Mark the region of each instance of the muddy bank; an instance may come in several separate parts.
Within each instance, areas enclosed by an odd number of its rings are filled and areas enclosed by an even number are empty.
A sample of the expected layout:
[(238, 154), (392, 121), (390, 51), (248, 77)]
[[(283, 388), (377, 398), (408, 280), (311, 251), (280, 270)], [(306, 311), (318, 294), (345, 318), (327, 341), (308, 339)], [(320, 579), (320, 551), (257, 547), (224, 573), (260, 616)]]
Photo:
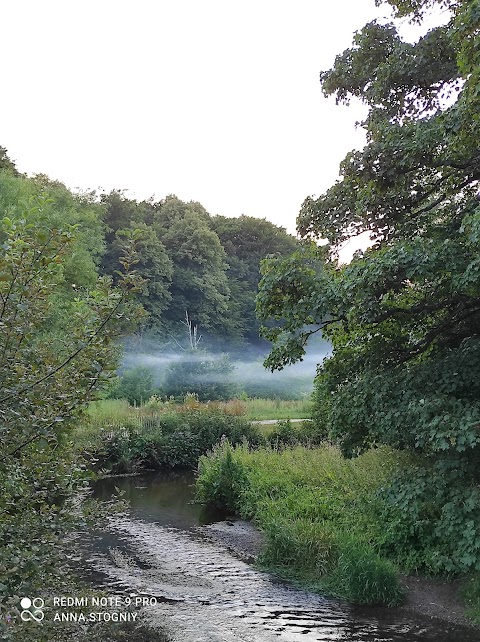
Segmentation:
[(459, 591), (462, 583), (458, 581), (448, 582), (415, 576), (405, 576), (400, 578), (402, 585), (406, 591), (406, 601), (402, 609), (441, 619), (453, 623), (473, 627), (474, 625), (467, 615), (466, 610), (459, 597)]
[[(401, 583), (406, 592), (406, 603), (400, 607), (387, 610), (398, 612), (412, 612), (464, 626), (473, 627), (472, 621), (468, 618), (465, 608), (458, 595), (461, 585), (460, 581), (448, 582), (428, 579), (423, 577), (411, 576), (401, 576)], [(243, 520), (225, 521), (201, 527), (200, 530), (215, 541), (223, 543), (227, 548), (244, 560), (251, 562), (255, 560), (260, 553), (265, 542), (264, 534), (251, 523)]]
[(214, 540), (223, 544), (236, 555), (247, 562), (254, 562), (260, 553), (265, 543), (265, 538), (262, 532), (258, 529), (250, 522), (242, 520), (228, 520), (207, 525), (199, 528), (198, 530)]

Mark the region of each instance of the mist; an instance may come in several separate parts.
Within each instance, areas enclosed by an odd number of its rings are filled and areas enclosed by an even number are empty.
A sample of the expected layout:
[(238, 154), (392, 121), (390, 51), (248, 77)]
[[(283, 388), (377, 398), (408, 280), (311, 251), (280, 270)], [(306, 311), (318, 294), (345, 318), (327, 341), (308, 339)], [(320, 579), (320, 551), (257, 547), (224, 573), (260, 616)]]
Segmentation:
[(262, 365), (268, 353), (268, 348), (258, 347), (241, 348), (236, 344), (232, 344), (229, 349), (218, 353), (211, 349), (186, 350), (178, 344), (174, 346), (170, 343), (163, 343), (150, 339), (137, 342), (131, 340), (127, 342), (119, 371), (119, 375), (135, 368), (146, 368), (153, 376), (153, 382), (161, 394), (167, 377), (172, 378), (173, 374), (172, 366), (183, 364), (184, 372), (193, 386), (202, 384), (223, 385), (228, 383), (235, 387), (236, 394), (244, 393), (251, 397), (268, 397), (295, 398), (307, 396), (311, 393), (318, 364), (331, 354), (331, 346), (327, 341), (315, 337), (307, 347), (307, 352), (302, 361), (272, 373)]

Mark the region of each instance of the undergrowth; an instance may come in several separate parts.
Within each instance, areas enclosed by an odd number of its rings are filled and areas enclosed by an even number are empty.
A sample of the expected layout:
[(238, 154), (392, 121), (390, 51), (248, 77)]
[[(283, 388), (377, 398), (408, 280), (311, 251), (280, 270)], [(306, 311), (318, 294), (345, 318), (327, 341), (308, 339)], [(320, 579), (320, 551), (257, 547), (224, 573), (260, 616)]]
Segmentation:
[(137, 407), (131, 405), (125, 400), (108, 400), (92, 403), (80, 424), (75, 428), (74, 445), (85, 457), (93, 468), (107, 471), (116, 474), (129, 473), (144, 469), (179, 468), (195, 468), (199, 457), (210, 449), (224, 437), (232, 443), (246, 441), (252, 446), (269, 444), (277, 446), (316, 442), (311, 422), (291, 424), (288, 420), (281, 420), (266, 431), (250, 422), (249, 413), (273, 412), (276, 407), (280, 415), (297, 405), (297, 414), (300, 414), (300, 402), (261, 400), (233, 401), (200, 403), (195, 395), (187, 395), (183, 403), (152, 397), (147, 403)]
[(361, 604), (398, 604), (402, 595), (394, 566), (379, 555), (376, 544), (381, 526), (375, 518), (377, 490), (397, 466), (397, 455), (386, 449), (371, 451), (353, 460), (346, 460), (335, 447), (308, 448), (301, 446), (279, 449), (269, 447), (252, 450), (243, 444), (234, 448), (225, 441), (200, 459), (197, 491), (199, 500), (233, 511), (256, 522), (265, 533), (267, 543), (261, 561), (266, 567), (324, 593), (340, 596)]
[(467, 578), (461, 590), (461, 596), (467, 608), (467, 612), (476, 625), (480, 626), (480, 574), (476, 573)]
[(158, 408), (143, 406), (139, 409), (125, 406), (113, 405), (111, 415), (104, 407), (86, 419), (75, 435), (75, 447), (86, 457), (92, 468), (116, 474), (135, 472), (146, 469), (195, 468), (199, 457), (213, 447), (223, 437), (227, 437), (233, 443), (238, 443), (246, 439), (252, 444), (260, 443), (263, 439), (256, 428), (242, 416), (231, 414), (215, 404), (201, 404), (196, 401), (179, 406), (165, 404)]

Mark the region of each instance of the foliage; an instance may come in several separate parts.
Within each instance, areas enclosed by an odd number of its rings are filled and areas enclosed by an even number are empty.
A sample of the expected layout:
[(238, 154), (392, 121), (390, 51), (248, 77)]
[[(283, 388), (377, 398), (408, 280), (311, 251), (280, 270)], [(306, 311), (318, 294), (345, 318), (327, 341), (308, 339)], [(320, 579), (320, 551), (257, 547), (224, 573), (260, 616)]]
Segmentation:
[(165, 247), (152, 228), (147, 227), (144, 223), (136, 224), (131, 222), (130, 227), (117, 231), (112, 247), (113, 258), (117, 263), (124, 244), (124, 239), (134, 237), (137, 243), (138, 259), (136, 266), (137, 273), (141, 275), (144, 280), (142, 291), (137, 295), (137, 299), (149, 314), (149, 323), (161, 325), (163, 312), (167, 309), (172, 297), (169, 289), (172, 281), (173, 269), (172, 261), (168, 255)]
[(461, 596), (466, 604), (469, 615), (478, 626), (480, 623), (480, 576), (478, 573), (468, 577), (461, 590)]
[(399, 603), (401, 593), (392, 565), (378, 554), (377, 540), (383, 525), (376, 520), (376, 492), (397, 466), (397, 456), (385, 449), (366, 453), (355, 460), (345, 460), (337, 449), (326, 446), (312, 450), (299, 446), (289, 449), (260, 448), (252, 451), (244, 445), (233, 449), (225, 442), (216, 447), (211, 454), (200, 458), (197, 491), (199, 499), (220, 506), (223, 499), (228, 510), (235, 508), (242, 516), (255, 519), (266, 535), (266, 549), (262, 555), (263, 563), (285, 576), (298, 580), (319, 591), (342, 596), (359, 603)]
[[(58, 214), (52, 199), (41, 197), (32, 198), (23, 216), (15, 209), (15, 218), (3, 218), (0, 224), (0, 240), (2, 247), (0, 259), (0, 417), (2, 428), (0, 435), (0, 532), (1, 552), (0, 612), (3, 627), (5, 610), (19, 593), (32, 594), (51, 576), (56, 566), (61, 573), (66, 560), (58, 561), (63, 535), (78, 513), (83, 482), (82, 466), (73, 460), (66, 442), (69, 428), (86, 403), (112, 374), (115, 364), (116, 321), (132, 322), (135, 314), (127, 302), (128, 295), (137, 285), (135, 273), (126, 273), (118, 289), (112, 289), (108, 279), (100, 279), (92, 289), (79, 291), (71, 303), (69, 318), (63, 320), (62, 334), (54, 333), (49, 326), (57, 288), (65, 283), (65, 262), (74, 243), (75, 228), (66, 224), (63, 229), (55, 225)], [(134, 262), (134, 246), (128, 246), (122, 258), (124, 268), (129, 271)]]
[(166, 396), (183, 397), (188, 393), (195, 393), (201, 401), (216, 400), (227, 400), (233, 398), (238, 390), (232, 376), (234, 367), (227, 355), (213, 356), (201, 350), (197, 349), (187, 351), (181, 355), (180, 359), (171, 363), (168, 367), (161, 385), (161, 393)]
[(208, 505), (231, 514), (238, 514), (241, 509), (241, 496), (243, 489), (247, 484), (247, 480), (245, 472), (241, 464), (233, 457), (231, 444), (227, 441), (223, 439), (221, 447), (222, 457), (212, 457), (209, 461), (210, 465), (202, 468), (202, 472), (197, 481), (197, 495), (200, 500), (208, 500)]
[(407, 572), (450, 573), (465, 573), (473, 569), (480, 570), (478, 528), (480, 516), (480, 490), (478, 486), (465, 485), (461, 462), (456, 466), (451, 462), (450, 469), (426, 461), (423, 465), (415, 464), (400, 473), (380, 492), (382, 500), (379, 517), (387, 525), (380, 540), (382, 549), (389, 557), (396, 560)]
[(8, 172), (15, 175), (18, 175), (18, 172), (14, 163), (9, 157), (6, 149), (0, 146), (0, 170), (3, 172)]
[(122, 373), (116, 384), (109, 393), (109, 397), (116, 399), (126, 399), (132, 405), (139, 405), (148, 400), (154, 392), (154, 377), (151, 369), (139, 366), (128, 370)]
[(225, 252), (216, 233), (208, 225), (208, 213), (197, 203), (186, 204), (174, 197), (168, 197), (155, 211), (154, 227), (166, 248), (173, 265), (171, 292), (173, 303), (165, 312), (166, 319), (171, 323), (173, 328), (183, 319), (187, 309), (194, 324), (214, 334), (226, 336), (234, 335), (236, 330), (231, 324), (232, 319), (228, 314), (228, 304), (230, 293), (226, 272), (227, 268)]
[(267, 439), (271, 446), (277, 449), (287, 446), (291, 446), (299, 443), (300, 434), (293, 426), (290, 419), (278, 421), (271, 432), (269, 434)]
[(76, 447), (98, 468), (103, 468), (115, 473), (124, 473), (142, 469), (195, 468), (199, 457), (210, 449), (225, 436), (233, 443), (239, 443), (245, 439), (254, 444), (259, 443), (262, 439), (257, 431), (244, 417), (226, 412), (220, 407), (192, 400), (180, 407), (170, 403), (163, 404), (158, 407), (124, 408), (124, 413), (120, 412), (113, 405), (111, 417), (105, 413), (93, 413), (88, 422), (77, 431)]
[(216, 216), (211, 219), (211, 226), (218, 236), (225, 250), (227, 261), (229, 266), (227, 272), (231, 294), (230, 303), (230, 314), (237, 319), (242, 329), (243, 336), (251, 343), (258, 343), (259, 339), (258, 332), (259, 324), (255, 314), (255, 298), (260, 278), (260, 260), (271, 254), (285, 256), (294, 251), (298, 244), (295, 238), (287, 233), (284, 229), (273, 224), (264, 219), (259, 219), (243, 215), (236, 218), (229, 218), (221, 216)]
[(124, 239), (135, 235), (138, 251), (138, 261), (136, 265), (136, 270), (144, 280), (142, 291), (137, 294), (137, 299), (149, 314), (149, 324), (162, 326), (162, 316), (171, 301), (170, 286), (172, 281), (173, 269), (172, 262), (161, 239), (151, 225), (147, 225), (145, 221), (151, 207), (146, 203), (140, 204), (124, 196), (121, 192), (114, 191), (107, 195), (102, 195), (101, 200), (104, 208), (103, 213), (103, 219), (107, 227), (105, 236), (106, 250), (103, 255), (101, 265), (103, 273), (111, 275), (115, 279), (117, 278), (118, 262), (124, 243)]
[[(0, 209), (13, 221), (25, 220), (30, 224), (44, 226), (48, 223), (52, 228), (65, 229), (69, 226), (75, 226), (75, 233), (62, 253), (62, 264), (63, 280), (56, 285), (56, 306), (63, 307), (76, 296), (76, 288), (94, 287), (98, 276), (97, 267), (104, 248), (103, 230), (100, 215), (100, 209), (92, 194), (73, 195), (62, 183), (54, 181), (43, 175), (38, 175), (32, 178), (15, 175), (9, 172), (0, 171)], [(32, 208), (31, 202), (39, 198), (51, 201), (50, 205), (45, 209)]]
[[(257, 305), (261, 318), (272, 323), (262, 331), (274, 344), (266, 365), (276, 369), (302, 358), (308, 337), (319, 331), (333, 343), (333, 354), (320, 365), (315, 387), (315, 418), (320, 431), (341, 445), (342, 451), (352, 457), (379, 443), (416, 453), (416, 464), (384, 491), (391, 505), (393, 529), (387, 546), (405, 561), (410, 556), (407, 566), (459, 573), (479, 566), (480, 521), (477, 514), (480, 461), (480, 392), (477, 374), (480, 367), (480, 207), (478, 202), (480, 114), (480, 8), (478, 2), (390, 1), (398, 14), (420, 20), (427, 7), (449, 4), (448, 24), (431, 30), (414, 45), (402, 41), (394, 26), (371, 23), (355, 35), (353, 47), (338, 56), (332, 69), (321, 74), (324, 92), (345, 103), (352, 97), (360, 98), (370, 109), (364, 122), (368, 142), (363, 150), (349, 153), (341, 165), (341, 179), (318, 199), (306, 198), (298, 219), (298, 229), (305, 238), (328, 238), (329, 245), (321, 248), (307, 243), (288, 259), (276, 258), (265, 260)], [(349, 265), (339, 265), (336, 260), (339, 244), (363, 232), (369, 233), (373, 246), (357, 254)]]
[(200, 326), (207, 339), (225, 347), (231, 341), (240, 343), (245, 339), (252, 343), (258, 343), (258, 323), (254, 314), (254, 301), (259, 278), (259, 261), (270, 253), (285, 255), (296, 248), (296, 241), (282, 229), (264, 220), (244, 216), (234, 219), (217, 216), (212, 218), (198, 202), (186, 203), (171, 195), (158, 202), (151, 201), (138, 202), (129, 198), (119, 190), (101, 196), (105, 227), (106, 250), (102, 258), (102, 273), (115, 277), (120, 243), (123, 235), (130, 234), (132, 230), (142, 230), (143, 239), (139, 239), (139, 262), (136, 269), (146, 281), (142, 292), (137, 297), (149, 314), (144, 327), (163, 338), (177, 337), (182, 334), (182, 320), (187, 309), (195, 325)]

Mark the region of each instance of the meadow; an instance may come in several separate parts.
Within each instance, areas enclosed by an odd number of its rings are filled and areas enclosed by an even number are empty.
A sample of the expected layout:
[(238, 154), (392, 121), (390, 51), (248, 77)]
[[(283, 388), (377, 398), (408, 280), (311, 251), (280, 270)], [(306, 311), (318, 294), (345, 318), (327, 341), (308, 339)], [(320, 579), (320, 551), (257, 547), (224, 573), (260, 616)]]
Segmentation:
[(183, 403), (179, 403), (172, 400), (163, 400), (159, 397), (154, 396), (147, 402), (141, 405), (130, 405), (126, 399), (107, 399), (91, 403), (87, 409), (83, 421), (77, 431), (80, 435), (108, 426), (113, 428), (122, 426), (125, 422), (138, 424), (148, 418), (174, 411), (181, 412), (191, 408), (217, 409), (234, 416), (241, 416), (248, 420), (257, 421), (279, 419), (310, 419), (313, 404), (310, 399), (292, 400), (251, 398), (234, 399), (227, 401), (199, 402), (194, 393), (185, 397)]

